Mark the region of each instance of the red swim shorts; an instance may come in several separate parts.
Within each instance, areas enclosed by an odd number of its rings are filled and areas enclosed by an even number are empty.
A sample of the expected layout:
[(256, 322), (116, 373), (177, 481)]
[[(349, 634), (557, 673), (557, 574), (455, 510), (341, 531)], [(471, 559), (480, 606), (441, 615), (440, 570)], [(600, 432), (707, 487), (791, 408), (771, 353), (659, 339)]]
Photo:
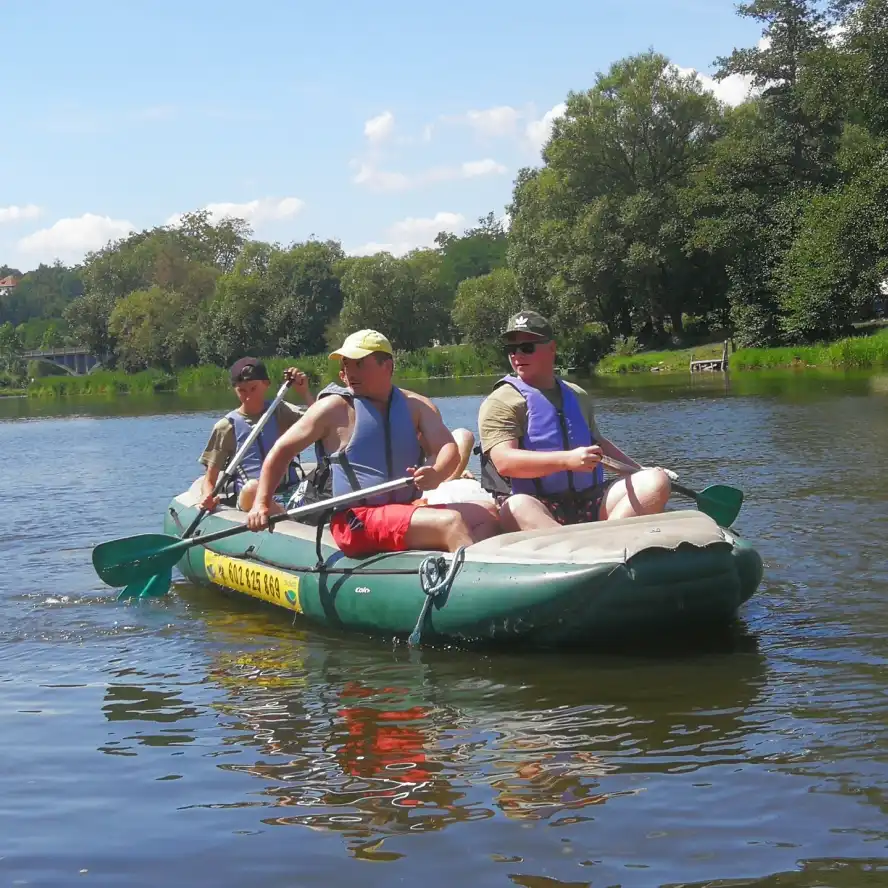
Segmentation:
[(330, 524), (332, 536), (343, 553), (349, 557), (361, 557), (383, 552), (405, 551), (405, 539), (413, 513), (422, 506), (416, 503), (393, 503), (376, 506), (358, 506), (341, 511), (333, 515)]

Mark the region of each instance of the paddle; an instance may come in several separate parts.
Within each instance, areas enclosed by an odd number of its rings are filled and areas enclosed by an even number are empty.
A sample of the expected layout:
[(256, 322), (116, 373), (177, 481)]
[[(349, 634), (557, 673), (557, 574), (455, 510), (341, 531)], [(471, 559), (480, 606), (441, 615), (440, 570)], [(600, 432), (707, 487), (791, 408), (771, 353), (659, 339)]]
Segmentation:
[[(213, 488), (212, 495), (215, 496), (219, 494), (234, 476), (236, 470), (246, 454), (259, 435), (270, 417), (284, 398), (291, 382), (288, 378), (281, 386), (269, 407), (257, 422), (241, 447), (219, 475)], [(185, 531), (182, 538), (189, 538), (209, 510), (202, 508)]]
[[(242, 533), (251, 532), (247, 525), (239, 525), (220, 531), (187, 539), (163, 534), (144, 534), (110, 541), (96, 546), (92, 554), (93, 565), (101, 579), (110, 586), (117, 587), (148, 581), (155, 584), (150, 594), (159, 595), (168, 590), (169, 580), (163, 592), (158, 591), (164, 577), (171, 578), (172, 569), (186, 551), (192, 548)], [(395, 491), (413, 483), (413, 477), (405, 477), (287, 511), (269, 518), (269, 529), (281, 521), (328, 510), (336, 511), (341, 508), (379, 494)]]
[[(218, 495), (234, 476), (236, 470), (262, 430), (270, 417), (281, 402), (291, 384), (291, 380), (287, 379), (281, 386), (276, 396), (265, 412), (256, 423), (242, 446), (218, 476), (212, 491), (213, 496)], [(134, 597), (158, 597), (167, 593), (171, 580), (171, 574), (167, 577), (164, 571), (148, 580), (140, 580), (129, 585), (119, 593), (118, 600)], [(202, 507), (184, 533), (181, 539), (188, 539), (208, 512), (208, 510)]]
[[(711, 485), (698, 492), (676, 482), (671, 482), (672, 491), (695, 500), (699, 510), (715, 520), (720, 527), (730, 527), (739, 515), (743, 501), (743, 492), (737, 488), (725, 485)], [(639, 470), (606, 456), (601, 458), (604, 465), (617, 471), (630, 474)]]

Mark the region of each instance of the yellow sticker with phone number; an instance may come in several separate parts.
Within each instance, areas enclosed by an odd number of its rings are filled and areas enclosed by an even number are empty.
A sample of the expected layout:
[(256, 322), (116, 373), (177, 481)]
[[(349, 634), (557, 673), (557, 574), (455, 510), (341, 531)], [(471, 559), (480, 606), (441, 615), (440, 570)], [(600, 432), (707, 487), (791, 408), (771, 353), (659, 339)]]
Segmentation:
[(276, 569), (252, 562), (221, 555), (205, 549), (204, 561), (206, 573), (211, 582), (302, 614), (299, 596), (299, 578)]

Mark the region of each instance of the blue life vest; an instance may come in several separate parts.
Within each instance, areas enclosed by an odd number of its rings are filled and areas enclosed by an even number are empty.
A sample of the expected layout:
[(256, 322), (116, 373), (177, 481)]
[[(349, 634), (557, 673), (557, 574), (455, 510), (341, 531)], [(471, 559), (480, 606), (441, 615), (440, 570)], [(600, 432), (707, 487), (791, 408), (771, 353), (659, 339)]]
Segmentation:
[[(355, 410), (355, 422), (351, 438), (346, 446), (328, 457), (332, 470), (332, 492), (335, 497), (405, 476), (407, 468), (421, 465), (422, 455), (416, 429), (406, 397), (397, 387), (393, 387), (386, 417), (369, 400), (355, 395), (350, 389), (340, 390), (339, 386), (328, 386), (323, 394), (338, 394), (350, 400)], [(363, 502), (367, 505), (379, 505), (396, 502), (409, 502), (416, 497), (416, 490), (411, 486), (391, 493), (371, 497)]]
[[(351, 389), (336, 383), (330, 383), (316, 394), (315, 400), (318, 401), (325, 397), (333, 395), (338, 395), (346, 399), (349, 403), (353, 403), (355, 395)], [(314, 445), (316, 460), (319, 467), (328, 462), (328, 458), (322, 440), (317, 440)]]
[[(561, 392), (563, 406), (560, 410), (538, 389), (513, 376), (507, 376), (497, 382), (496, 387), (505, 384), (513, 386), (525, 399), (528, 409), (527, 432), (518, 445), (523, 449), (537, 452), (566, 451), (583, 446), (590, 446), (596, 443), (574, 391), (561, 380), (556, 380)], [(538, 478), (510, 478), (510, 492), (549, 497), (556, 497), (570, 493), (580, 493), (605, 481), (603, 467), (599, 464), (593, 472), (581, 472), (561, 471)], [(496, 471), (488, 455), (485, 460), (488, 477)]]
[[(263, 427), (259, 435), (248, 450), (236, 470), (233, 480), (236, 495), (248, 480), (259, 478), (262, 466), (267, 454), (279, 438), (279, 429), (277, 419), (277, 410), (275, 410)], [(254, 428), (239, 410), (232, 410), (226, 416), (233, 428), (236, 441), (236, 452), (240, 449)], [(286, 476), (281, 486), (290, 486), (298, 483), (300, 479), (296, 464), (291, 463)], [(266, 412), (271, 402), (265, 402)]]

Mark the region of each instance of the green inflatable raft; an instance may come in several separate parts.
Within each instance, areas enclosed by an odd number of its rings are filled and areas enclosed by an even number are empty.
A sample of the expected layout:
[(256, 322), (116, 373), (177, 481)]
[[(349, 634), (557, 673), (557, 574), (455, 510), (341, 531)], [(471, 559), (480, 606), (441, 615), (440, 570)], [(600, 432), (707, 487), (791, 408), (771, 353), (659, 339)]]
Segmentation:
[[(290, 520), (277, 524), (273, 532), (245, 533), (187, 550), (177, 566), (188, 580), (245, 595), (293, 613), (295, 619), (369, 634), (402, 637), (421, 634), (422, 643), (514, 643), (537, 647), (581, 646), (591, 641), (676, 632), (732, 622), (740, 606), (754, 594), (762, 578), (762, 560), (753, 547), (697, 510), (679, 510), (657, 515), (537, 531), (503, 534), (468, 547), (457, 557), (441, 552), (411, 551), (354, 559), (345, 558), (326, 529), (318, 540), (316, 527)], [(198, 512), (199, 481), (172, 500), (165, 516), (165, 532), (180, 536)], [(204, 535), (245, 523), (245, 514), (224, 506), (201, 522), (199, 534)]]

